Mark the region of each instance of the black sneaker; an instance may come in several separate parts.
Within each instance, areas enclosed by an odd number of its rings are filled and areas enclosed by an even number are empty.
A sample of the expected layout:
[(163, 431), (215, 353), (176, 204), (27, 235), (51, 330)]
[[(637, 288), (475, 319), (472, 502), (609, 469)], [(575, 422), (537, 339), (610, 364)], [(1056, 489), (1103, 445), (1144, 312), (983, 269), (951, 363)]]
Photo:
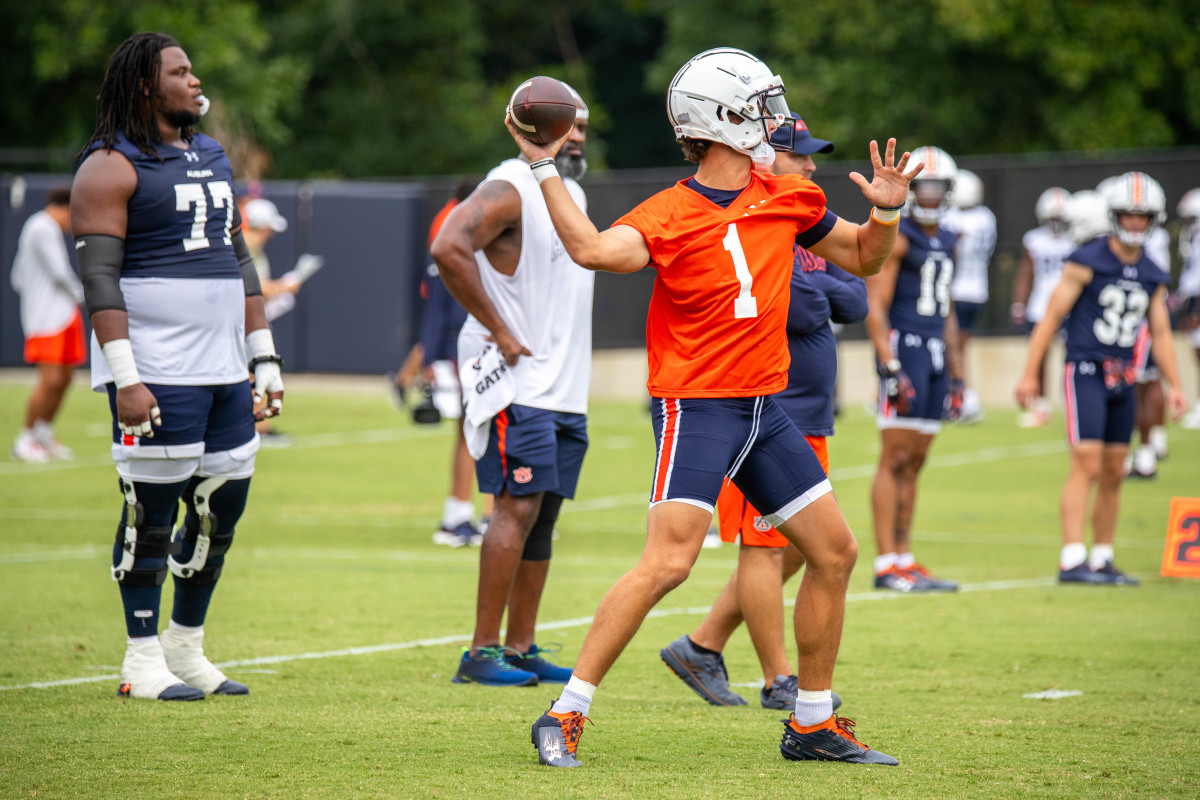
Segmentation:
[(582, 762), (575, 757), (585, 722), (590, 722), (589, 718), (577, 711), (560, 713), (549, 710), (531, 726), (531, 740), (537, 750), (539, 761), (542, 765), (567, 768), (581, 766)]
[(1117, 569), (1111, 561), (1099, 569), (1093, 571), (1094, 578), (1094, 582), (1100, 584), (1135, 586), (1141, 585), (1139, 579), (1128, 575)]
[(898, 765), (898, 759), (872, 749), (858, 741), (853, 734), (854, 721), (834, 715), (824, 722), (813, 726), (803, 727), (796, 725), (794, 713), (786, 720), (781, 720), (786, 727), (779, 747), (784, 758), (790, 760), (815, 760), (867, 764)]
[(727, 672), (722, 655), (703, 653), (696, 648), (685, 634), (660, 651), (660, 656), (666, 665), (694, 691), (712, 705), (725, 706), (747, 705), (747, 701), (730, 690)]
[(1058, 577), (1059, 583), (1078, 583), (1093, 584), (1102, 582), (1097, 573), (1090, 568), (1086, 562), (1085, 562), (1069, 569), (1060, 569)]
[(874, 578), (874, 589), (883, 589), (901, 592), (910, 592), (915, 588), (912, 579), (904, 572), (893, 566), (886, 571), (875, 575)]

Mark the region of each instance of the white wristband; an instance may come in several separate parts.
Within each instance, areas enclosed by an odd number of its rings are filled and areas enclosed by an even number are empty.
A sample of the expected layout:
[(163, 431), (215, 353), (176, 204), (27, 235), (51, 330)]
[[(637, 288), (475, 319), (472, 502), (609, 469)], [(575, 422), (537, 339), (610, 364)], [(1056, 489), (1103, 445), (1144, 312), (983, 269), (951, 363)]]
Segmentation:
[(875, 221), (881, 224), (888, 225), (895, 223), (899, 218), (901, 209), (882, 209), (878, 207), (873, 207), (871, 214)]
[(552, 177), (559, 177), (554, 161), (550, 158), (531, 164), (531, 170), (539, 185), (545, 180)]
[(272, 333), (268, 327), (252, 331), (246, 335), (245, 340), (248, 357), (248, 361), (260, 357), (277, 355)]
[(138, 372), (132, 351), (130, 340), (126, 339), (112, 340), (102, 345), (102, 353), (114, 378), (115, 385), (119, 389), (134, 385), (142, 382)]

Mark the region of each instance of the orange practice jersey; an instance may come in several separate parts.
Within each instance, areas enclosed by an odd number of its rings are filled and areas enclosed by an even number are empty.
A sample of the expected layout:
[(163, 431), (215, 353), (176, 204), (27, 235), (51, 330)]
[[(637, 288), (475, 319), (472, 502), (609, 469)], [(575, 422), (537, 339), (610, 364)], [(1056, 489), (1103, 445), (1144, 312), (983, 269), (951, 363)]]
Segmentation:
[(646, 241), (657, 276), (646, 322), (649, 369), (648, 390), (652, 396), (674, 398), (753, 397), (776, 393), (786, 387), (789, 361), (786, 326), (795, 237), (821, 220), (826, 211), (825, 195), (813, 182), (796, 175), (777, 176), (753, 170), (749, 186), (725, 210), (680, 182), (648, 199), (613, 224), (633, 226)]

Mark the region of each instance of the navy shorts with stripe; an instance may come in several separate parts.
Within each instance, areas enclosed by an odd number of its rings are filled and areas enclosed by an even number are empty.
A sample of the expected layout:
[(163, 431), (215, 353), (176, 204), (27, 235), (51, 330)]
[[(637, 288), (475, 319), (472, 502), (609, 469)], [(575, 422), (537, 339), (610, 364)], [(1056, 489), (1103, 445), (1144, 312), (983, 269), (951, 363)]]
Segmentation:
[(477, 483), (481, 492), (497, 495), (506, 488), (511, 496), (520, 496), (543, 492), (551, 492), (571, 500), (574, 496), (588, 442), (586, 415), (548, 410), (513, 404), (493, 418), (486, 452), (476, 463)]
[(1111, 390), (1106, 387), (1102, 364), (1092, 361), (1068, 361), (1064, 369), (1064, 401), (1068, 442), (1073, 445), (1083, 441), (1099, 441), (1109, 444), (1130, 445), (1136, 419), (1136, 394), (1134, 386), (1126, 385)]
[(891, 343), (903, 370), (911, 382), (915, 393), (910, 413), (901, 414), (887, 402), (886, 390), (881, 379), (877, 427), (882, 428), (910, 428), (933, 434), (939, 431), (944, 413), (948, 388), (948, 374), (945, 361), (945, 343), (941, 339), (893, 330), (891, 334)]
[[(229, 451), (247, 443), (255, 436), (252, 391), (248, 380), (234, 384), (189, 386), (146, 384), (154, 396), (161, 414), (162, 426), (154, 428), (154, 437), (143, 439), (144, 444), (154, 446), (185, 445), (203, 442), (205, 452), (214, 453)], [(121, 444), (124, 439), (117, 422), (115, 383), (108, 383), (107, 389), (112, 417), (112, 435), (114, 444)]]
[(652, 484), (651, 505), (673, 499), (713, 511), (726, 474), (772, 525), (779, 524), (831, 489), (828, 479), (811, 446), (772, 397), (749, 398), (653, 399), (652, 405), (657, 454)]

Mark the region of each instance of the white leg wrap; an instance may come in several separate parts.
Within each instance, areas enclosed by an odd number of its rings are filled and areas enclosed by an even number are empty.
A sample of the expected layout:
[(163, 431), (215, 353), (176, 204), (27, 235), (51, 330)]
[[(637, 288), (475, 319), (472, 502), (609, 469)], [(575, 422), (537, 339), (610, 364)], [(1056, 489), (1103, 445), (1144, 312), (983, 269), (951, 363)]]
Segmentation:
[(171, 625), (159, 635), (166, 664), (185, 683), (210, 695), (226, 681), (227, 677), (203, 655), (203, 628), (193, 629), (182, 629)]
[(166, 689), (185, 683), (181, 678), (172, 673), (165, 660), (163, 648), (156, 636), (129, 640), (121, 671), (121, 685), (129, 697), (143, 699), (158, 699)]

